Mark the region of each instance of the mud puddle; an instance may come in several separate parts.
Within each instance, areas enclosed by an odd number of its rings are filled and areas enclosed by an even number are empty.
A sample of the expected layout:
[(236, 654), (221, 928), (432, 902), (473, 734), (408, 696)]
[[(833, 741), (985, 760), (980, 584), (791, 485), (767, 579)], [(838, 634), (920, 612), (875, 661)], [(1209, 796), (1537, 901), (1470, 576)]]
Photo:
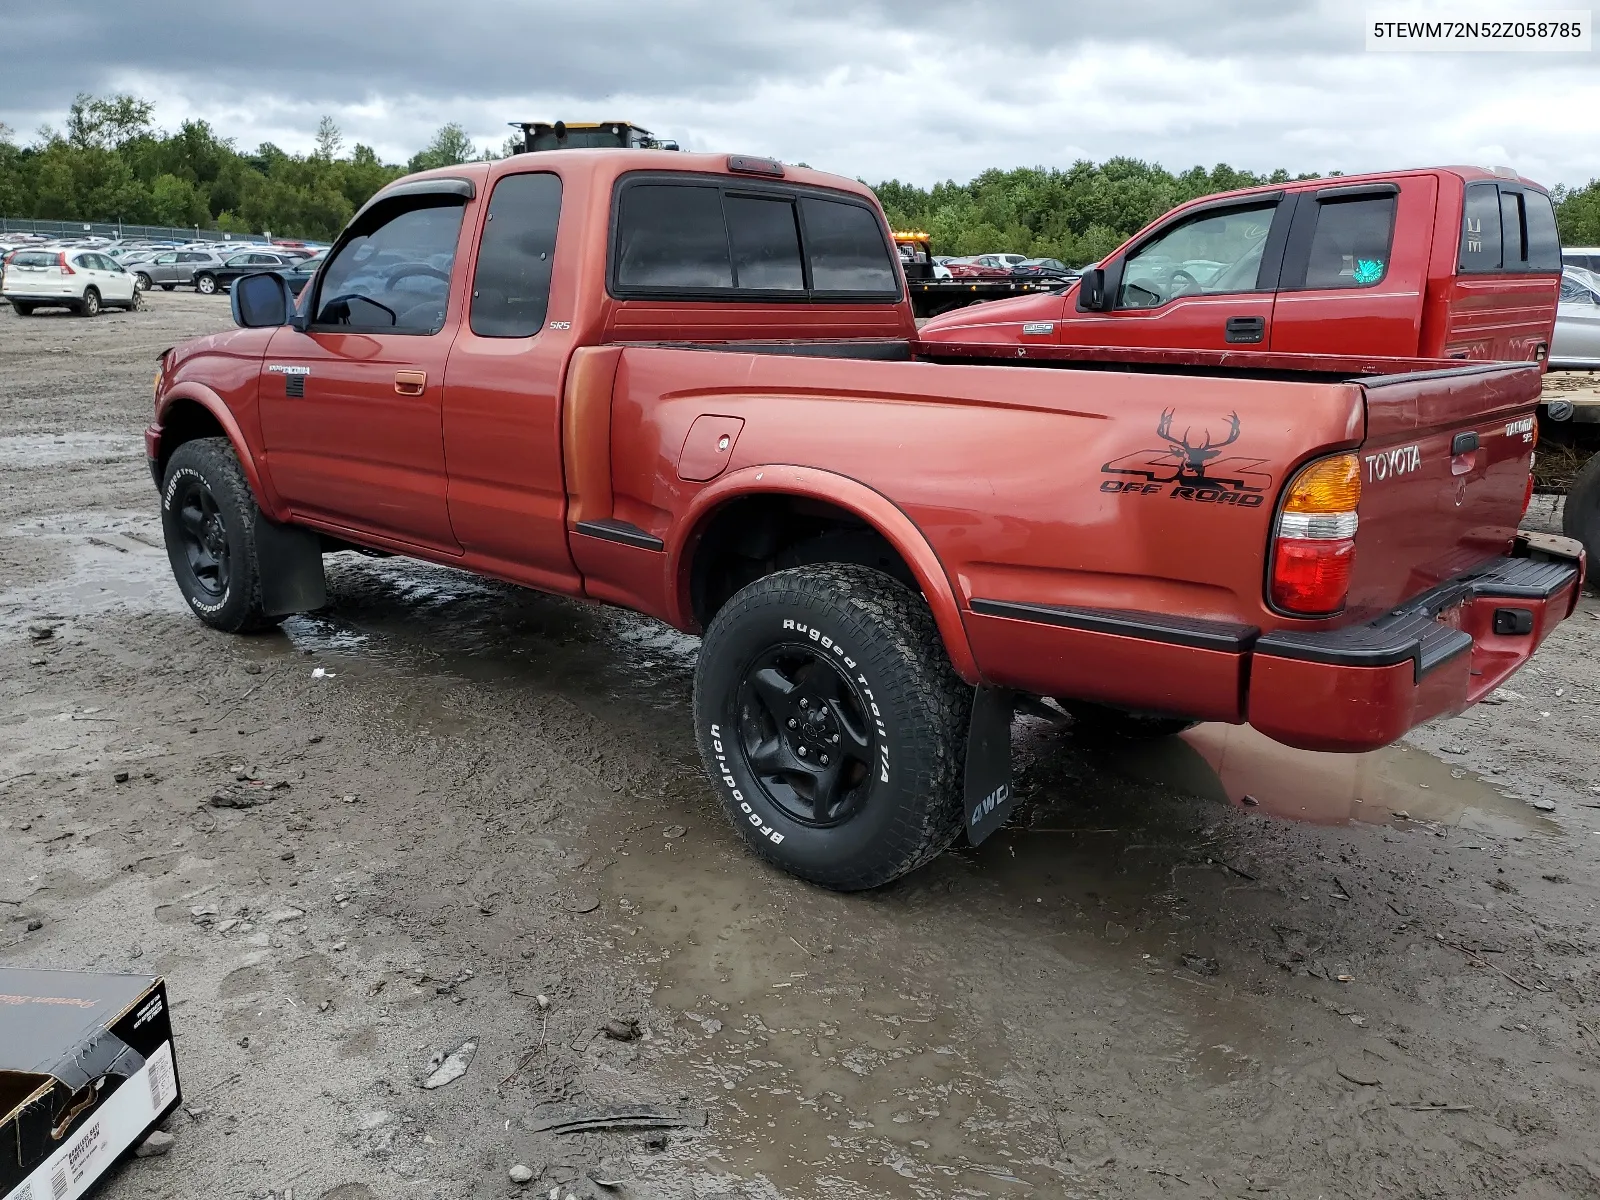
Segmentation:
[(54, 578), (0, 587), (0, 633), (15, 630), (42, 618), (67, 620), (95, 615), (114, 609), (167, 613), (182, 612), (186, 608), (173, 580), (158, 522), (148, 513), (94, 511), (56, 514), (9, 527), (1, 534), (5, 539), (32, 542), (31, 554), (61, 563)]
[(72, 431), (63, 433), (31, 433), (0, 436), (0, 468), (15, 469), (56, 467), (72, 463), (104, 463), (128, 460), (143, 460), (142, 440), (123, 431), (105, 432)]
[(1117, 746), (1108, 757), (1108, 766), (1135, 779), (1175, 788), (1193, 795), (1259, 810), (1273, 816), (1322, 824), (1428, 822), (1502, 836), (1559, 832), (1559, 826), (1516, 797), (1502, 792), (1488, 780), (1403, 742), (1364, 755), (1316, 753), (1283, 746), (1248, 726), (1205, 724), (1174, 738)]

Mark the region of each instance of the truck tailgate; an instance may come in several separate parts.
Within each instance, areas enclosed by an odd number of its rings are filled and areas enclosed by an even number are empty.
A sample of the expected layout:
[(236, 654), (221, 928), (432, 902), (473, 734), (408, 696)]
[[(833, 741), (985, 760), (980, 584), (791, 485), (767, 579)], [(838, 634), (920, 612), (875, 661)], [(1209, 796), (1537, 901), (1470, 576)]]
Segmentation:
[(1362, 488), (1355, 555), (1346, 612), (1347, 619), (1363, 621), (1385, 612), (1485, 561), (1507, 553), (1526, 504), (1536, 435), (1534, 415), (1543, 377), (1538, 364), (1482, 364), (1361, 380), (1366, 404), (1366, 434), (1360, 450)]

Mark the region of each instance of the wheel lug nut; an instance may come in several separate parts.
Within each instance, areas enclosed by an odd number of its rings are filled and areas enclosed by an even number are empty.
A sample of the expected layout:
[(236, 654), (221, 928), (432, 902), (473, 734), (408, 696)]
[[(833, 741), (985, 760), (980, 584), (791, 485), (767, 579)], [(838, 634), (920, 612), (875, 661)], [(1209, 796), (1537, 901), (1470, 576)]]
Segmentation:
[(798, 755), (801, 757), (805, 757), (807, 754), (807, 748), (803, 746), (798, 748)]
[(831, 736), (831, 742), (835, 744), (839, 743), (840, 739), (840, 735), (836, 733)]
[(796, 719), (790, 718), (787, 723), (789, 728), (793, 729), (797, 727), (798, 723)]
[(829, 765), (830, 760), (828, 755), (824, 754), (820, 756), (821, 765), (825, 766)]
[(809, 708), (809, 702), (807, 698), (802, 698), (799, 703), (801, 708)]

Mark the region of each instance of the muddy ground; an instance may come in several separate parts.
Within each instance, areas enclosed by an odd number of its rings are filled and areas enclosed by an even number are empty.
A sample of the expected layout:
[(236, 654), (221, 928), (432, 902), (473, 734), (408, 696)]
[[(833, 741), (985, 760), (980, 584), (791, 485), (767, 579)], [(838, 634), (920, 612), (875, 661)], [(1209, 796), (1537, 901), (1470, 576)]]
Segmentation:
[[(0, 964), (160, 972), (171, 987), (184, 1096), (169, 1155), (121, 1165), (103, 1195), (351, 1200), (549, 1195), (703, 1198), (1600, 1196), (1600, 738), (1600, 607), (1592, 596), (1496, 703), (1419, 731), (1408, 743), (1359, 759), (1279, 751), (1247, 730), (1212, 727), (1142, 748), (1091, 744), (1063, 718), (1027, 715), (1016, 728), (1023, 807), (1014, 827), (874, 895), (835, 896), (781, 876), (742, 852), (701, 775), (689, 722), (694, 641), (635, 616), (483, 582), (442, 568), (342, 554), (329, 559), (331, 605), (266, 637), (227, 638), (187, 616), (169, 577), (141, 446), (156, 352), (180, 337), (227, 324), (226, 299), (157, 293), (148, 313), (20, 318), (0, 310)], [(548, 1119), (624, 1104), (659, 1106), (682, 1125), (658, 1131), (550, 1132)], [(466, 1075), (437, 1091), (418, 1088), (433, 1054), (476, 1044)], [(600, 1025), (637, 1019), (638, 1040), (613, 1040)], [(507, 1181), (513, 1163), (534, 1173), (525, 1189)]]

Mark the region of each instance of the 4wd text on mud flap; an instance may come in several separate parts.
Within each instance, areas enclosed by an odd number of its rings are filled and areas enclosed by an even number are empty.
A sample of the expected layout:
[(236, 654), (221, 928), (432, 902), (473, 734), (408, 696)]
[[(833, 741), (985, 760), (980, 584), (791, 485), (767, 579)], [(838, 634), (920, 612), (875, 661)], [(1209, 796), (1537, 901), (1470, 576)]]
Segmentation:
[(1419, 469), (1421, 465), (1420, 447), (1412, 444), (1363, 457), (1367, 468), (1366, 477), (1368, 482), (1380, 482), (1392, 476), (1404, 475)]
[(1209, 428), (1202, 431), (1202, 439), (1197, 445), (1189, 439), (1194, 427), (1186, 427), (1182, 435), (1174, 437), (1171, 431), (1176, 409), (1165, 409), (1157, 425), (1156, 435), (1168, 443), (1166, 449), (1146, 449), (1102, 464), (1103, 474), (1140, 477), (1145, 481), (1103, 480), (1100, 487), (1101, 492), (1137, 495), (1152, 495), (1164, 492), (1172, 499), (1246, 507), (1260, 507), (1272, 482), (1270, 474), (1254, 469), (1267, 460), (1238, 457), (1220, 458), (1222, 449), (1234, 443), (1240, 436), (1241, 422), (1236, 412), (1228, 414), (1228, 431), (1221, 441), (1213, 441)]
[(979, 822), (1006, 802), (1010, 795), (1009, 784), (1004, 784), (988, 795), (975, 806), (969, 820), (969, 827), (976, 827)]

